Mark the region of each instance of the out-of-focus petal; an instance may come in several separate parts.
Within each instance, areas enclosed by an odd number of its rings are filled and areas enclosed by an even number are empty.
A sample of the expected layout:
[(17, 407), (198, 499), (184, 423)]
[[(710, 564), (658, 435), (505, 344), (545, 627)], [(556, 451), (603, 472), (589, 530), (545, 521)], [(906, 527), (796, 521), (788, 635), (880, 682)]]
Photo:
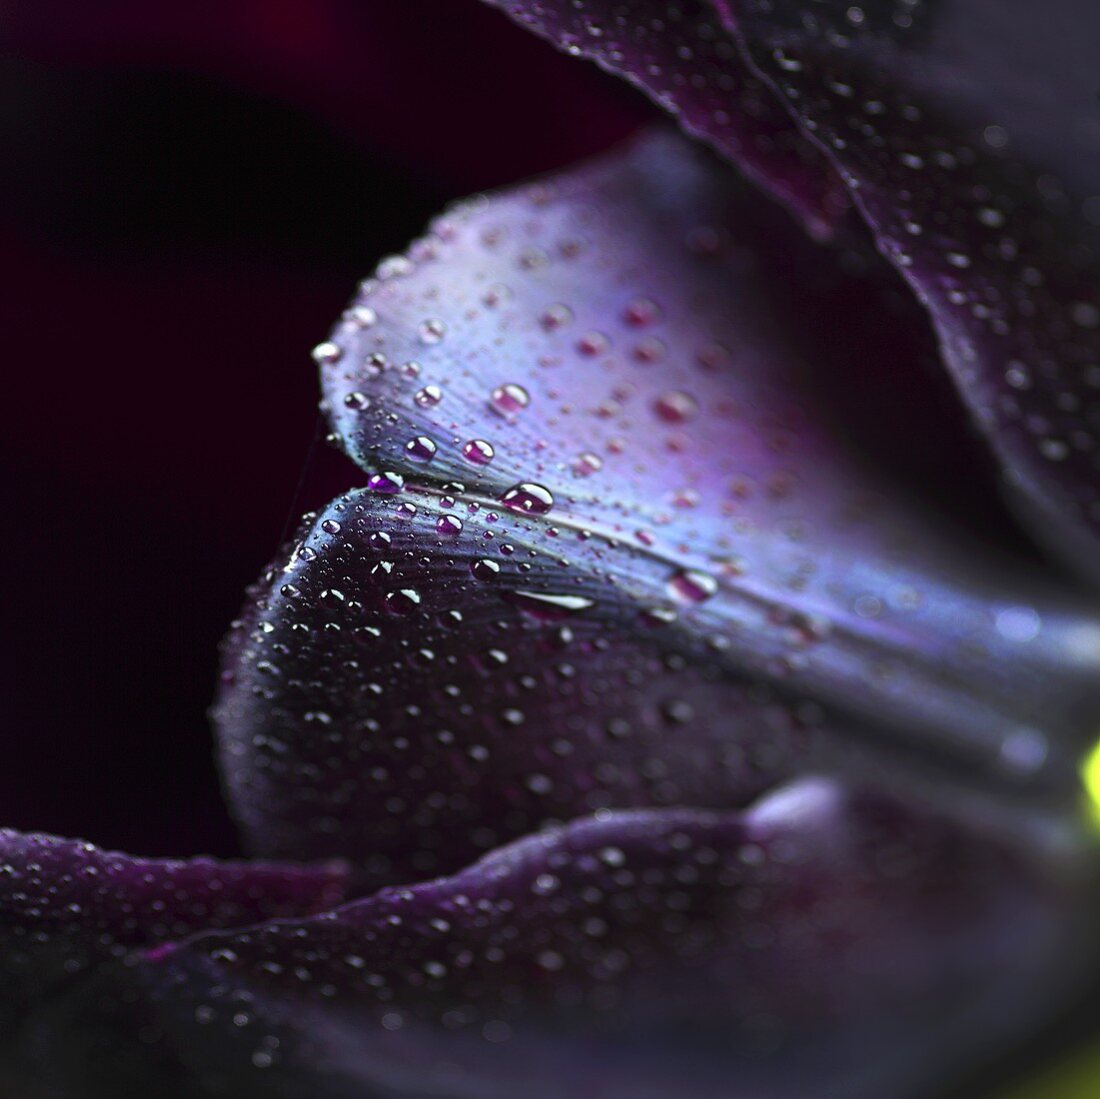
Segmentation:
[(672, 5), (659, 0), (549, 0), (487, 0), (522, 24), (571, 54), (593, 60), (603, 68), (625, 77), (672, 113), (689, 133), (703, 138), (790, 207), (817, 233), (826, 234), (846, 207), (842, 186), (828, 163), (795, 126), (770, 87), (741, 60), (734, 36), (722, 26), (707, 0), (690, 0)]
[(202, 858), (187, 860), (155, 860), (108, 852), (81, 841), (4, 830), (0, 832), (0, 1039), (6, 1039), (39, 1001), (56, 992), (58, 987), (108, 960), (206, 930), (246, 925), (265, 919), (308, 915), (340, 902), (348, 872), (337, 864), (312, 868), (263, 863), (225, 862)]
[(197, 938), (105, 973), (32, 1021), (19, 1051), (46, 1095), (80, 1099), (126, 1093), (198, 1097), (512, 1097), (520, 1090), (539, 1099), (684, 1096), (771, 1099), (788, 1096), (875, 1097), (927, 1094), (946, 1066), (980, 1059), (991, 1036), (1003, 1038), (1042, 1007), (1046, 982), (1061, 977), (1074, 937), (1059, 915), (1061, 877), (941, 818), (814, 779), (772, 793), (743, 813), (714, 814), (684, 809), (605, 814), (507, 847), (452, 877), (381, 893), (326, 914)]
[(741, 34), (749, 57), (786, 99), (794, 116), (837, 166), (887, 257), (898, 267), (930, 311), (950, 373), (1022, 500), (1037, 535), (1093, 576), (1100, 575), (1100, 139), (1092, 49), (1100, 28), (1100, 9), (1086, 0), (984, 2), (880, 3), (714, 0), (729, 29)]

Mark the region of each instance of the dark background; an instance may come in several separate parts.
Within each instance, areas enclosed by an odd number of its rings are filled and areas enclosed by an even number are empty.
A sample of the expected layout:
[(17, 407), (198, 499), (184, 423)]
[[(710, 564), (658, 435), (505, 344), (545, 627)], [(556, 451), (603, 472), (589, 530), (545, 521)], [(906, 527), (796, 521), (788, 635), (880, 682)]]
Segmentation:
[(449, 200), (597, 152), (634, 127), (646, 109), (620, 84), (557, 53), (472, 0), (341, 0), (57, 3), (25, 0), (5, 4), (0, 19), (0, 215), (4, 382), (0, 429), (4, 490), (5, 756), (0, 772), (0, 825), (56, 832), (143, 854), (235, 853), (238, 843), (219, 791), (207, 714), (217, 672), (216, 645), (294, 516), (353, 481), (356, 473), (317, 437), (317, 390), (309, 349), (323, 338), (360, 279), (385, 255), (402, 249)]

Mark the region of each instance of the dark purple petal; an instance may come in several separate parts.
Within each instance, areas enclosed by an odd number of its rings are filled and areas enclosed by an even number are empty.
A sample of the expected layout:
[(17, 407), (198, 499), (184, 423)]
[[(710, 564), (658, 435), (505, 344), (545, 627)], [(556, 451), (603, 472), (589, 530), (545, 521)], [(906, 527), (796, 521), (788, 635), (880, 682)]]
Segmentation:
[(738, 30), (754, 63), (786, 98), (796, 119), (836, 164), (887, 257), (898, 267), (928, 308), (954, 379), (1032, 519), (1037, 534), (1094, 576), (1100, 575), (1100, 145), (1093, 47), (1100, 30), (1100, 8), (1086, 0), (984, 2), (851, 4), (838, 0), (715, 0), (730, 30)]
[(687, 132), (706, 140), (789, 206), (817, 233), (826, 234), (847, 207), (842, 186), (824, 157), (799, 132), (769, 86), (742, 62), (734, 36), (723, 28), (706, 0), (690, 0), (672, 5), (652, 0), (588, 0), (579, 4), (571, 0), (532, 3), (528, 0), (487, 0), (522, 24), (571, 54), (591, 59), (603, 68), (623, 76), (673, 114)]
[(826, 364), (875, 348), (861, 328), (868, 301), (828, 293), (843, 280), (804, 235), (745, 201), (724, 170), (675, 137), (656, 137), (569, 176), (469, 204), (443, 220), (405, 258), (386, 261), (318, 354), (331, 419), (348, 450), (370, 473), (369, 489), (335, 501), (262, 581), (227, 650), (227, 677), (217, 713), (229, 790), (255, 851), (289, 857), (349, 856), (375, 885), (455, 870), (480, 852), (543, 824), (610, 806), (736, 806), (792, 773), (842, 771), (910, 791), (931, 785), (941, 800), (981, 787), (980, 802), (1076, 803), (1076, 759), (1096, 730), (1100, 629), (1076, 593), (1051, 590), (923, 515), (857, 465), (830, 410)]
[(992, 1034), (1002, 1039), (1042, 1007), (1044, 982), (1063, 977), (1076, 937), (1057, 914), (1068, 882), (1055, 858), (1043, 868), (938, 816), (815, 779), (773, 793), (743, 813), (716, 814), (683, 809), (604, 814), (506, 847), (454, 877), (380, 893), (323, 915), (199, 937), (104, 975), (28, 1026), (19, 1050), (30, 1072), (69, 1099), (138, 1091), (159, 1096), (466, 1096), (484, 1099), (529, 1094), (539, 1099), (684, 1096), (767, 1099), (808, 1094), (863, 1098), (926, 1094), (945, 1064), (980, 1059)]
[(209, 859), (153, 860), (104, 851), (85, 842), (0, 830), (0, 1037), (21, 1021), (32, 1005), (84, 971), (136, 949), (174, 941), (200, 931), (244, 925), (271, 918), (308, 915), (341, 901), (348, 872), (338, 865), (312, 868), (260, 863), (225, 862)]

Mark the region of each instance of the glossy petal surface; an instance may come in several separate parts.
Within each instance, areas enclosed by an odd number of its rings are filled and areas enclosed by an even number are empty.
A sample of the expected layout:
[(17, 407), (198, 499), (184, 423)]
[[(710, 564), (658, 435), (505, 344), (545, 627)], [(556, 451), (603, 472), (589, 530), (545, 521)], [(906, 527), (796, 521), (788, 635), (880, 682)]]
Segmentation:
[(467, 205), (439, 222), (405, 259), (387, 262), (318, 352), (332, 420), (350, 453), (370, 472), (368, 489), (333, 503), (261, 583), (227, 650), (227, 679), (217, 711), (229, 788), (256, 851), (288, 857), (348, 856), (378, 885), (454, 870), (484, 850), (552, 821), (607, 807), (666, 805), (737, 806), (789, 775), (814, 770), (857, 773), (908, 791), (932, 784), (939, 798), (1044, 805), (1076, 803), (1076, 757), (1095, 732), (1100, 632), (1076, 593), (1047, 590), (922, 515), (857, 465), (829, 408), (828, 365), (878, 346), (880, 318), (866, 331), (867, 299), (858, 294), (845, 313), (835, 268), (798, 230), (750, 206), (724, 170), (674, 138), (660, 136), (566, 177)]
[[(1057, 917), (1058, 878), (937, 817), (809, 779), (770, 796), (743, 813), (665, 812), (610, 813), (508, 846), (454, 877), (380, 893), (313, 919), (281, 921), (241, 932), (203, 936), (101, 977), (34, 1021), (20, 1047), (51, 1095), (90, 1099), (126, 1085), (165, 1096), (512, 1096), (519, 1089), (544, 1099), (570, 1095), (782, 1097), (806, 1094), (855, 1097), (917, 1094), (944, 1061), (976, 1056), (975, 1027), (991, 1023), (1002, 1035), (1041, 1005), (1037, 996), (1015, 997), (1041, 966), (1049, 977), (1059, 972), (1069, 940)], [(34, 1061), (60, 1030), (67, 1034), (66, 1057)]]

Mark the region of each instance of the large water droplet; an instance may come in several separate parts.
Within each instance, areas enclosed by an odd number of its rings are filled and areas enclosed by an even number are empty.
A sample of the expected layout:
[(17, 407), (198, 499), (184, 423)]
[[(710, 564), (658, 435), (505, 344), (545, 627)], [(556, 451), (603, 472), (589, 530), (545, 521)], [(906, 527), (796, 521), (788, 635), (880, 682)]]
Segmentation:
[(384, 471), (370, 476), (368, 480), (368, 488), (373, 492), (392, 495), (401, 492), (404, 486), (404, 480), (400, 474), (390, 471)]
[(409, 440), (406, 444), (405, 450), (407, 455), (412, 459), (419, 462), (429, 462), (435, 456), (437, 448), (435, 442), (429, 437), (422, 435)]
[(544, 514), (550, 511), (554, 502), (552, 494), (544, 486), (534, 483), (520, 483), (507, 490), (501, 498), (502, 504), (510, 510), (526, 514)]

